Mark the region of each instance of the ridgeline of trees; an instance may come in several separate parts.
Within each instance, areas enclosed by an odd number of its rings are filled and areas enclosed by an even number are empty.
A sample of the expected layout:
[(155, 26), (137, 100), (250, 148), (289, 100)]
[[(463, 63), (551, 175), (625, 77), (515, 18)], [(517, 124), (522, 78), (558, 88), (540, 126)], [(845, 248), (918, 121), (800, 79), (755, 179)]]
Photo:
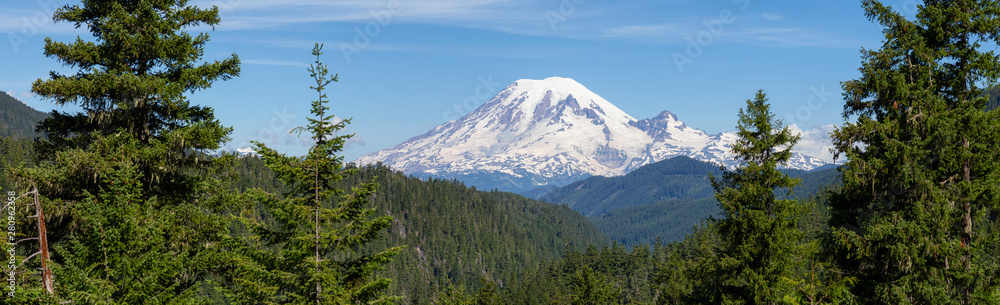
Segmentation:
[[(88, 28), (95, 39), (64, 43), (46, 39), (45, 54), (79, 70), (75, 75), (54, 74), (33, 84), (33, 91), (47, 100), (82, 107), (82, 113), (53, 113), (37, 126), (46, 137), (35, 138), (32, 148), (10, 135), (3, 137), (5, 183), (23, 195), (12, 208), (23, 219), (15, 224), (15, 291), (2, 299), (4, 304), (206, 304), (353, 304), (357, 303), (524, 304), (1000, 304), (1000, 115), (994, 94), (977, 86), (995, 84), (1000, 74), (1000, 60), (984, 46), (1000, 44), (1000, 3), (974, 0), (925, 1), (912, 20), (875, 0), (863, 1), (866, 17), (884, 26), (885, 42), (878, 50), (864, 50), (860, 78), (844, 82), (846, 123), (832, 134), (837, 153), (848, 160), (839, 170), (842, 183), (803, 199), (787, 193), (807, 178), (827, 182), (830, 177), (779, 171), (797, 140), (770, 111), (770, 105), (762, 90), (738, 113), (739, 140), (731, 147), (741, 165), (734, 169), (706, 170), (720, 211), (679, 242), (631, 246), (601, 245), (606, 239), (576, 211), (507, 193), (475, 191), (456, 181), (414, 179), (375, 164), (356, 169), (338, 156), (346, 137), (333, 135), (350, 121), (333, 123), (323, 91), (334, 80), (319, 61), (312, 69), (318, 95), (307, 130), (315, 143), (306, 157), (283, 156), (258, 143), (263, 159), (206, 156), (226, 142), (231, 131), (215, 118), (211, 107), (191, 105), (184, 95), (239, 75), (239, 57), (200, 63), (208, 36), (186, 34), (185, 27), (219, 24), (218, 8), (200, 9), (179, 1), (153, 0), (129, 2), (97, 0), (58, 9), (53, 19)], [(641, 194), (634, 186), (600, 179), (581, 195), (555, 190), (590, 212), (647, 223), (666, 222), (662, 217), (635, 217), (705, 202), (678, 200), (680, 194), (701, 194), (707, 191), (683, 177)], [(617, 227), (629, 241), (649, 242), (637, 233)], [(611, 209), (617, 199), (625, 210)]]
[(620, 177), (591, 177), (556, 189), (541, 197), (540, 200), (566, 205), (586, 216), (599, 216), (611, 210), (654, 203), (669, 199), (686, 198), (704, 198), (711, 197), (712, 193), (707, 174), (718, 171), (718, 166), (681, 156), (657, 162), (640, 168)]
[(0, 137), (17, 138), (31, 138), (42, 135), (35, 131), (36, 124), (48, 116), (44, 113), (40, 112), (26, 105), (15, 98), (0, 90)]
[[(394, 218), (392, 224), (380, 238), (370, 243), (376, 250), (398, 245), (405, 246), (390, 264), (386, 265), (383, 275), (392, 280), (389, 291), (404, 298), (401, 303), (428, 304), (438, 289), (443, 289), (450, 284), (470, 290), (486, 287), (506, 288), (518, 282), (524, 276), (570, 250), (580, 250), (590, 245), (604, 245), (609, 242), (598, 229), (580, 214), (566, 207), (533, 200), (512, 193), (493, 191), (478, 191), (454, 180), (429, 179), (424, 180), (397, 172), (381, 165), (369, 165), (358, 168), (357, 173), (335, 184), (338, 188), (365, 182), (375, 182), (380, 186), (371, 199), (373, 206)], [(259, 158), (247, 157), (236, 160), (234, 187), (284, 190), (283, 183), (272, 184), (273, 178)]]
[[(681, 241), (702, 220), (712, 216), (717, 216), (720, 211), (719, 204), (712, 196), (709, 174), (721, 174), (720, 168), (710, 163), (679, 156), (644, 166), (627, 175), (616, 177), (593, 177), (556, 189), (544, 198), (561, 205), (567, 205), (582, 213), (593, 212), (588, 218), (613, 240), (629, 247), (642, 244), (651, 245), (658, 239), (667, 242)], [(801, 179), (801, 183), (793, 188), (794, 193), (781, 193), (776, 195), (782, 199), (807, 199), (831, 186), (839, 185), (839, 173), (835, 167), (810, 171), (787, 169), (779, 170), (794, 178)], [(595, 209), (610, 210), (597, 214)]]

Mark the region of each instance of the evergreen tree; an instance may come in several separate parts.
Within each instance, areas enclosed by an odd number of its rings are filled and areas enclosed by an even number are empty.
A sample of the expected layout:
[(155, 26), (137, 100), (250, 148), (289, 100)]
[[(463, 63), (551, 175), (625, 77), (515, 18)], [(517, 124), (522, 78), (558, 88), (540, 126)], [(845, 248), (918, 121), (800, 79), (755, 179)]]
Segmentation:
[(55, 112), (37, 127), (47, 137), (36, 141), (39, 166), (12, 170), (12, 175), (21, 189), (36, 185), (43, 196), (56, 283), (55, 299), (82, 304), (186, 303), (204, 301), (201, 292), (216, 265), (227, 258), (218, 247), (227, 237), (226, 221), (222, 215), (229, 195), (215, 174), (232, 158), (220, 158), (207, 162), (202, 155), (227, 141), (232, 128), (222, 127), (209, 107), (190, 105), (183, 94), (210, 87), (211, 83), (239, 75), (239, 59), (235, 56), (222, 61), (199, 63), (208, 35), (192, 36), (183, 30), (191, 26), (219, 24), (218, 8), (201, 9), (176, 0), (115, 1), (90, 0), (78, 5), (67, 5), (56, 11), (53, 19), (88, 28), (93, 40), (79, 38), (70, 44), (46, 39), (44, 54), (78, 70), (73, 76), (51, 72), (49, 79), (34, 81), (33, 92), (60, 105), (77, 105), (83, 111), (75, 114)]
[(786, 163), (790, 157), (792, 148), (799, 138), (780, 122), (775, 120), (763, 91), (758, 91), (753, 100), (747, 100), (747, 107), (739, 111), (738, 138), (730, 148), (740, 163), (734, 171), (723, 168), (723, 178), (710, 177), (722, 210), (722, 217), (716, 225), (724, 244), (715, 263), (714, 283), (708, 284), (705, 297), (710, 303), (763, 304), (775, 304), (781, 302), (792, 293), (793, 264), (799, 251), (797, 247), (803, 235), (797, 228), (797, 221), (806, 209), (795, 200), (777, 200), (775, 192), (781, 189), (790, 190), (800, 182), (780, 172), (777, 167)]
[(1000, 59), (982, 43), (1000, 43), (1000, 2), (979, 0), (924, 1), (913, 20), (874, 0), (863, 3), (868, 18), (884, 26), (885, 41), (879, 51), (863, 50), (862, 77), (844, 83), (845, 119), (857, 118), (834, 131), (834, 140), (839, 155), (846, 155), (847, 163), (842, 167), (844, 186), (832, 200), (833, 213), (831, 223), (836, 229), (830, 236), (829, 247), (842, 259), (839, 266), (860, 279), (853, 292), (864, 302), (874, 304), (1000, 304), (997, 276), (996, 257), (987, 256), (993, 249), (983, 248), (997, 238), (997, 234), (975, 233), (990, 225), (986, 215), (1000, 206), (1000, 126), (996, 123), (998, 112), (985, 110), (987, 100), (979, 86), (994, 84), (1000, 72)]
[(218, 8), (202, 9), (188, 5), (186, 0), (153, 0), (131, 1), (89, 0), (80, 5), (65, 6), (55, 11), (54, 20), (73, 23), (76, 27), (87, 26), (95, 41), (79, 39), (71, 43), (58, 42), (46, 37), (45, 56), (57, 58), (63, 65), (80, 69), (76, 75), (64, 75), (52, 71), (49, 80), (36, 80), (31, 88), (33, 92), (60, 105), (74, 104), (82, 108), (82, 112), (74, 114), (55, 112), (37, 127), (48, 137), (38, 142), (38, 151), (44, 159), (56, 151), (74, 148), (86, 148), (94, 136), (124, 132), (132, 135), (144, 145), (164, 145), (163, 154), (148, 156), (148, 160), (139, 164), (142, 174), (139, 179), (152, 195), (164, 194), (179, 200), (190, 200), (198, 176), (185, 175), (184, 170), (201, 165), (193, 150), (214, 150), (227, 140), (232, 128), (223, 127), (215, 118), (211, 107), (190, 105), (184, 94), (209, 88), (215, 80), (227, 80), (239, 75), (239, 60), (236, 55), (224, 60), (198, 64), (209, 35), (203, 33), (193, 37), (183, 28), (202, 25), (214, 26), (219, 23)]
[(248, 273), (250, 278), (242, 280), (243, 285), (268, 281), (261, 287), (249, 287), (253, 293), (242, 295), (238, 301), (248, 303), (266, 302), (300, 304), (365, 304), (390, 302), (396, 298), (384, 294), (390, 280), (373, 276), (400, 251), (401, 247), (376, 250), (372, 253), (364, 253), (362, 247), (377, 237), (390, 226), (392, 219), (389, 215), (373, 217), (377, 209), (367, 206), (370, 196), (376, 191), (377, 183), (363, 183), (346, 192), (335, 187), (334, 183), (357, 172), (357, 168), (344, 168), (343, 156), (337, 156), (351, 135), (337, 135), (351, 120), (335, 121), (335, 117), (329, 114), (325, 90), (327, 85), (338, 80), (337, 75), (329, 79), (327, 66), (319, 61), (322, 45), (317, 44), (311, 53), (318, 58), (309, 70), (316, 83), (311, 89), (317, 91), (318, 99), (312, 102), (311, 117), (307, 128), (296, 128), (298, 132), (309, 131), (314, 144), (305, 157), (287, 156), (278, 153), (264, 144), (255, 142), (256, 148), (269, 168), (289, 187), (289, 192), (282, 199), (265, 201), (264, 213), (250, 213), (270, 216), (270, 221), (260, 218), (246, 218), (246, 222), (260, 238), (266, 249), (276, 249), (277, 253), (263, 256), (259, 263), (271, 275)]

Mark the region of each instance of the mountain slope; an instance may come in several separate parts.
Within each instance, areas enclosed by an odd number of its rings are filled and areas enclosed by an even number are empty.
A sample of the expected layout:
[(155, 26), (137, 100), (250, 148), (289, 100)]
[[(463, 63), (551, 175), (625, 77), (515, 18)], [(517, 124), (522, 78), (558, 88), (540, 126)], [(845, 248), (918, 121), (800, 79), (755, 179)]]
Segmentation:
[(696, 160), (689, 157), (679, 156), (644, 166), (623, 176), (613, 177), (593, 177), (570, 184), (552, 191), (540, 198), (540, 200), (566, 205), (586, 216), (599, 216), (609, 211), (628, 207), (646, 205), (670, 199), (687, 198), (704, 198), (713, 196), (714, 192), (708, 179), (708, 173), (719, 175), (719, 166), (710, 163)]
[[(430, 304), (432, 294), (448, 282), (475, 289), (483, 278), (503, 286), (513, 282), (530, 270), (560, 256), (568, 246), (575, 248), (605, 244), (608, 240), (595, 226), (579, 214), (566, 207), (528, 199), (512, 193), (479, 191), (466, 187), (459, 182), (434, 179), (423, 181), (382, 166), (364, 166), (357, 174), (338, 182), (339, 188), (373, 180), (380, 184), (372, 202), (380, 212), (392, 215), (396, 219), (389, 230), (369, 246), (377, 249), (400, 245), (407, 246), (382, 273), (394, 281), (390, 289), (394, 293), (405, 296), (404, 303)], [(239, 189), (258, 187), (271, 191), (280, 191), (282, 187), (258, 157), (238, 158), (235, 169), (239, 175), (233, 186)]]
[(589, 218), (595, 225), (610, 238), (626, 246), (630, 246), (644, 244), (648, 245), (655, 244), (658, 238), (665, 243), (675, 242), (683, 240), (687, 234), (692, 233), (692, 229), (710, 216), (718, 216), (720, 211), (717, 200), (712, 197), (695, 199), (691, 198), (673, 199), (645, 205), (627, 207), (610, 211), (602, 215)]
[[(542, 80), (519, 80), (511, 84), (482, 106), (459, 119), (444, 124), (393, 147), (363, 156), (356, 161), (360, 164), (382, 163), (409, 174), (425, 177), (456, 178), (481, 188), (515, 191), (527, 191), (545, 185), (562, 185), (591, 176), (620, 176), (645, 165), (677, 156), (685, 156), (726, 165), (734, 165), (726, 147), (737, 138), (731, 133), (710, 134), (688, 126), (667, 110), (651, 119), (637, 120), (572, 79), (552, 77)], [(822, 160), (797, 153), (790, 164), (791, 168), (810, 169), (826, 164)]]
[[(595, 176), (558, 188), (541, 197), (540, 200), (568, 206), (588, 217), (599, 216), (609, 211), (628, 207), (648, 205), (666, 200), (687, 198), (696, 199), (714, 197), (714, 192), (707, 174), (721, 175), (719, 167), (711, 163), (682, 156), (678, 156), (642, 167), (626, 175), (614, 177)], [(809, 196), (830, 185), (839, 183), (839, 173), (834, 167), (820, 170), (810, 171), (791, 169), (783, 169), (790, 177), (802, 179), (802, 183), (794, 189), (795, 193), (792, 197), (779, 192), (781, 198)]]
[[(626, 175), (617, 177), (592, 177), (554, 190), (542, 197), (541, 200), (568, 206), (586, 216), (610, 238), (627, 245), (652, 244), (658, 236), (669, 242), (681, 240), (692, 228), (706, 218), (719, 212), (718, 202), (713, 198), (714, 192), (708, 177), (709, 172), (719, 177), (719, 167), (710, 163), (681, 156), (644, 166)], [(791, 195), (781, 192), (777, 194), (779, 198), (794, 198), (807, 199), (824, 190), (840, 183), (838, 171), (835, 167), (812, 171), (789, 169), (781, 170), (794, 178), (801, 178), (801, 183)]]
[(35, 125), (49, 115), (39, 111), (28, 106), (5, 92), (0, 91), (0, 137), (29, 138), (39, 136), (35, 131)]

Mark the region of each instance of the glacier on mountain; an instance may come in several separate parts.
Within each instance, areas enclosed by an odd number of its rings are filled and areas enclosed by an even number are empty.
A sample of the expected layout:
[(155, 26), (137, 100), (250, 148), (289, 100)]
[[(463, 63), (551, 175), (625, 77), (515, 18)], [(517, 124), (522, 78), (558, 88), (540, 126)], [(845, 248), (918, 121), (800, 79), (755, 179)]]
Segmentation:
[[(521, 79), (511, 84), (477, 109), (456, 120), (448, 122), (393, 147), (365, 155), (354, 162), (361, 164), (380, 162), (412, 175), (462, 180), (480, 188), (522, 191), (545, 185), (562, 185), (591, 176), (613, 176), (622, 175), (642, 166), (676, 156), (686, 156), (731, 167), (736, 165), (727, 147), (737, 139), (734, 133), (709, 134), (702, 130), (688, 126), (667, 110), (653, 118), (637, 120), (577, 82), (569, 78), (552, 77), (542, 80)], [(786, 167), (809, 170), (828, 164), (821, 159), (796, 151)], [(802, 132), (796, 125), (793, 130)]]

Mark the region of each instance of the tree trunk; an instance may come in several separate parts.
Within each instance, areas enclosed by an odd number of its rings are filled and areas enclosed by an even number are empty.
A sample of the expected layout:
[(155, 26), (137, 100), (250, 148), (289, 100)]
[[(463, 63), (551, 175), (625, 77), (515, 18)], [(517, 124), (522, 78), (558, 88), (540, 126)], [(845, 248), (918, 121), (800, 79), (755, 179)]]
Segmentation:
[(41, 259), (42, 279), (43, 287), (48, 295), (54, 295), (54, 281), (51, 271), (48, 266), (50, 258), (48, 250), (47, 234), (42, 206), (40, 206), (39, 197), (37, 186), (33, 186), (34, 200), (36, 211), (38, 235)]

